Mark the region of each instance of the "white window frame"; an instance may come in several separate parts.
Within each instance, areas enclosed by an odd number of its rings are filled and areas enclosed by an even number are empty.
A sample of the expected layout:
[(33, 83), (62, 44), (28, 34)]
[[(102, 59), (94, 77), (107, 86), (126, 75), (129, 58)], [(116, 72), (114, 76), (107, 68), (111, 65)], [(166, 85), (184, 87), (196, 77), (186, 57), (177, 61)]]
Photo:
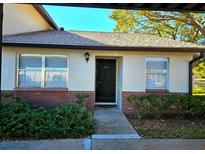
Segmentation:
[[(169, 80), (169, 58), (167, 57), (147, 57), (149, 58), (145, 58), (145, 63), (146, 63), (145, 67), (146, 71), (145, 70), (146, 74), (146, 89), (149, 90), (168, 90)], [(147, 62), (152, 60), (153, 62), (153, 60), (158, 61), (165, 61), (167, 65), (167, 69), (165, 73), (156, 72), (155, 74), (165, 74), (165, 87), (163, 88), (156, 88), (158, 87), (152, 88), (148, 88), (147, 81), (147, 75), (149, 74), (153, 74), (155, 73), (148, 72), (147, 67)]]
[[(17, 53), (17, 57), (16, 78), (16, 88), (28, 89), (31, 88), (46, 88), (44, 89), (51, 88), (68, 88), (69, 76), (68, 78), (69, 74), (69, 59), (68, 55), (63, 55), (47, 54), (38, 54), (22, 53)], [(39, 87), (19, 87), (19, 71), (22, 69), (19, 69), (20, 63), (19, 65), (20, 55), (35, 56), (40, 56), (42, 60), (41, 73), (41, 86)], [(67, 85), (64, 87), (45, 87), (45, 74), (46, 70), (45, 57), (65, 57), (67, 60), (66, 77)]]

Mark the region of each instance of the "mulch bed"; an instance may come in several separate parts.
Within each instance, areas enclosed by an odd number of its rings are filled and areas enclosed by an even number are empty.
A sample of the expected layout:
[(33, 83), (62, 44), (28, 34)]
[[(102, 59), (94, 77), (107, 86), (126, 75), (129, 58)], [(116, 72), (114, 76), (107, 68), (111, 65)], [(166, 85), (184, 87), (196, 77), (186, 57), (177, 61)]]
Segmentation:
[(139, 134), (142, 138), (156, 138), (161, 139), (168, 138), (173, 139), (177, 138), (186, 139), (205, 139), (205, 119), (199, 120), (201, 119), (185, 119), (181, 117), (172, 117), (160, 119), (148, 118), (144, 118), (139, 121), (137, 118), (133, 117), (127, 116), (128, 119)]

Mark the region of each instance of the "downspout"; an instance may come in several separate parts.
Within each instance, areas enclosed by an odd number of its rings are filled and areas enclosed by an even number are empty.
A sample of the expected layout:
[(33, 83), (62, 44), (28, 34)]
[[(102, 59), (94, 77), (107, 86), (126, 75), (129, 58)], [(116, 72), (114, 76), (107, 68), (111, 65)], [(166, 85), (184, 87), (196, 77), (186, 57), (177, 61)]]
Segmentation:
[(193, 81), (192, 74), (193, 64), (199, 60), (202, 60), (200, 59), (205, 58), (204, 56), (204, 52), (200, 52), (200, 55), (197, 57), (193, 59), (189, 62), (189, 95), (192, 95), (193, 83), (192, 85)]

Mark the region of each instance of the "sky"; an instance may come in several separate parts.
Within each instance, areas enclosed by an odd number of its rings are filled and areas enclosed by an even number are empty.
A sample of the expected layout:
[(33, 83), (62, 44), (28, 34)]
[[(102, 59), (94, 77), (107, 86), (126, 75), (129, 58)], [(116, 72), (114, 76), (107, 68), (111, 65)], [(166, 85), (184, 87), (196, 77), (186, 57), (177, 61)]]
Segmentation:
[(90, 31), (97, 31), (108, 32), (112, 32), (115, 25), (115, 21), (109, 18), (108, 16), (111, 15), (112, 9), (89, 8), (74, 7), (54, 6), (49, 6), (44, 5), (44, 7), (49, 14), (58, 26), (59, 27), (64, 27), (65, 30), (71, 30)]

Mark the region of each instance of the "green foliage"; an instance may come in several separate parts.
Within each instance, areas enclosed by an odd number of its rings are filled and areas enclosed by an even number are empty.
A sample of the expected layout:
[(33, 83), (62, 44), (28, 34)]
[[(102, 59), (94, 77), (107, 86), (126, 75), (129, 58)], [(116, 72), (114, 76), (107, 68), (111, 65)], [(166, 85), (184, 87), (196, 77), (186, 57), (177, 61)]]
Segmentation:
[(184, 115), (182, 116), (189, 117), (201, 117), (205, 115), (205, 97), (203, 96), (181, 96), (183, 97), (179, 97), (179, 103), (181, 111), (181, 113)]
[(171, 110), (174, 105), (176, 109), (176, 107), (180, 109), (179, 113), (186, 117), (188, 116), (189, 117), (191, 116), (200, 117), (205, 115), (205, 98), (204, 96), (200, 96), (174, 95), (162, 95), (150, 94), (152, 95), (148, 95), (139, 97), (130, 96), (126, 99), (135, 106), (137, 110), (138, 117), (140, 116), (141, 118), (141, 114), (145, 112), (150, 114), (154, 117), (156, 118), (160, 118), (162, 117)]
[(145, 107), (144, 102), (142, 97), (138, 98), (137, 98), (133, 96), (128, 96), (127, 98), (128, 102), (132, 103), (136, 108), (137, 109), (137, 113), (136, 111), (138, 121), (142, 120), (141, 119), (141, 113), (144, 108)]
[(205, 40), (203, 34), (204, 32), (205, 34), (204, 28), (205, 30), (204, 14), (196, 13), (190, 13), (170, 12), (156, 11), (136, 10), (113, 10), (112, 15), (111, 13), (110, 18), (116, 21), (116, 25), (115, 26), (114, 31), (118, 32), (141, 33), (157, 35), (161, 37), (170, 38), (176, 40), (198, 43), (199, 44), (203, 44)]
[(133, 96), (129, 96), (128, 99), (128, 101), (135, 105), (139, 112), (146, 112), (150, 114), (156, 118), (161, 118), (169, 109), (170, 111), (171, 106), (176, 102), (176, 96), (167, 96), (151, 94), (152, 95), (142, 96), (138, 98)]
[(193, 89), (193, 95), (204, 95), (205, 97), (205, 86), (201, 87), (203, 86), (195, 86)]
[(193, 68), (193, 74), (197, 76), (195, 77), (201, 78), (205, 78), (205, 61), (203, 62), (202, 62), (197, 65)]
[(14, 94), (5, 93), (1, 93), (1, 98), (2, 102), (7, 103), (15, 102), (19, 102), (22, 100), (20, 98), (13, 95)]
[(205, 59), (201, 60), (197, 63), (195, 65), (193, 69), (194, 79), (193, 94), (196, 95), (205, 95)]
[(76, 99), (76, 103), (82, 106), (83, 106), (83, 104), (89, 96), (88, 94), (82, 93), (79, 93), (75, 94)]
[(37, 139), (60, 138), (76, 138), (83, 137), (89, 135), (93, 132), (93, 121), (92, 114), (86, 110), (86, 108), (81, 106), (77, 104), (70, 104), (72, 103), (61, 105), (53, 109), (48, 109), (35, 107), (30, 104), (20, 101), (15, 102), (17, 103), (6, 103), (0, 104), (0, 139)]

